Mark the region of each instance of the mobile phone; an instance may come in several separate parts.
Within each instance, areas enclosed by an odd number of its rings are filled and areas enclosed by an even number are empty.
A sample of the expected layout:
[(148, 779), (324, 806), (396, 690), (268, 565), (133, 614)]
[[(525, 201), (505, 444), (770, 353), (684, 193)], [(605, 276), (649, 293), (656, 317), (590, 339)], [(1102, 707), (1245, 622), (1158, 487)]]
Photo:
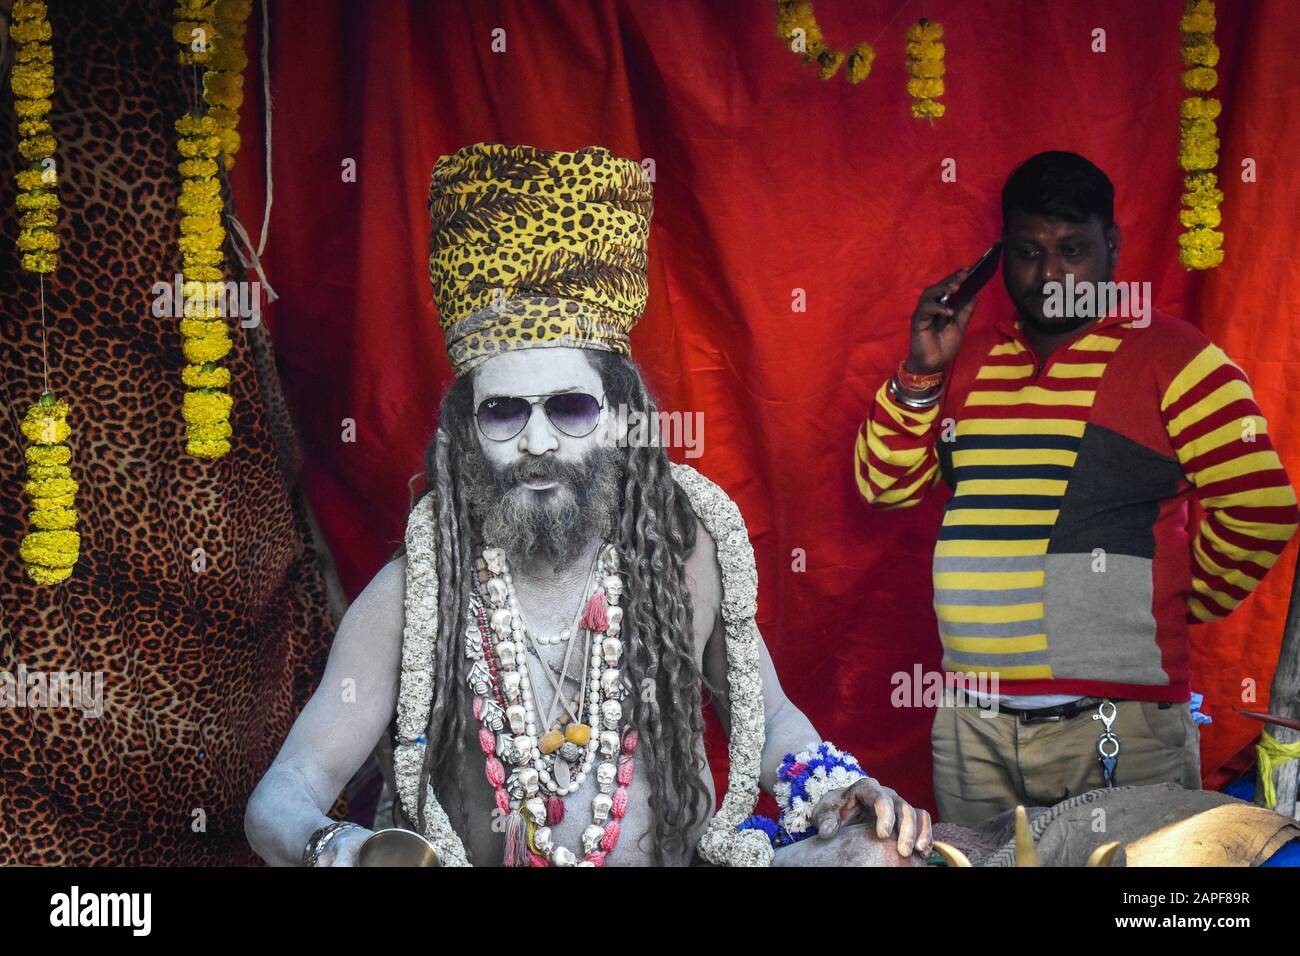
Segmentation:
[[(942, 296), (937, 300), (940, 304), (952, 309), (955, 315), (971, 301), (996, 273), (1002, 245), (1000, 240), (993, 244), (974, 265), (957, 290)], [(939, 316), (937, 324), (946, 324), (952, 317)]]

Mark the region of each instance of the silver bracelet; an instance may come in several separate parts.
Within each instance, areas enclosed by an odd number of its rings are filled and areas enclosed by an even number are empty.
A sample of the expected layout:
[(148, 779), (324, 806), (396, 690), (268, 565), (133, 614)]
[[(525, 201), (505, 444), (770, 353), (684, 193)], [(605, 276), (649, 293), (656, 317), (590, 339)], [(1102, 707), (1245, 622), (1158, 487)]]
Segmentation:
[(903, 394), (897, 375), (890, 378), (889, 387), (890, 397), (898, 403), (910, 408), (921, 410), (929, 409), (938, 403), (942, 396), (944, 390), (942, 386), (931, 396), (919, 399), (910, 397)]
[(333, 822), (322, 827), (313, 832), (304, 849), (302, 861), (305, 867), (315, 867), (319, 859), (335, 836), (346, 829), (364, 829), (358, 824), (346, 821), (342, 822)]

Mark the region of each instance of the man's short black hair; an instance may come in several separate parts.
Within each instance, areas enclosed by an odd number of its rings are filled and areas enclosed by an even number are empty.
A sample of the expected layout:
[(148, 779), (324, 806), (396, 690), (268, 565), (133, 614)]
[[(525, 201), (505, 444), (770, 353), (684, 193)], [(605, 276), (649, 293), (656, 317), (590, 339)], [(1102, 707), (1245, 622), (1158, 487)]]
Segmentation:
[(1104, 228), (1113, 224), (1114, 205), (1114, 187), (1103, 171), (1081, 155), (1063, 151), (1049, 151), (1034, 155), (1015, 169), (1005, 183), (1002, 194), (1002, 213), (1004, 225), (1013, 210), (1071, 222), (1084, 222), (1096, 215)]

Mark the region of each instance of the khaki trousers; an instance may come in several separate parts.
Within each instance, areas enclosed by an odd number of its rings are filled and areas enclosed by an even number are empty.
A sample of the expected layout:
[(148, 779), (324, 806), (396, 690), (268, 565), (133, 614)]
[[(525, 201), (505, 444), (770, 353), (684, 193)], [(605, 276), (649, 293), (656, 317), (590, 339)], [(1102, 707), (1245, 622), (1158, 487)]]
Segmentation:
[[(972, 706), (943, 706), (938, 709), (931, 732), (935, 799), (940, 820), (971, 826), (1017, 806), (1050, 806), (1069, 797), (1105, 786), (1097, 746), (1103, 722), (1091, 719), (1095, 707), (1066, 720), (1023, 723), (1014, 715), (981, 710)], [(1114, 784), (1121, 786), (1175, 782), (1189, 789), (1200, 789), (1199, 733), (1186, 702), (1161, 708), (1156, 702), (1119, 701), (1112, 729), (1121, 742)]]

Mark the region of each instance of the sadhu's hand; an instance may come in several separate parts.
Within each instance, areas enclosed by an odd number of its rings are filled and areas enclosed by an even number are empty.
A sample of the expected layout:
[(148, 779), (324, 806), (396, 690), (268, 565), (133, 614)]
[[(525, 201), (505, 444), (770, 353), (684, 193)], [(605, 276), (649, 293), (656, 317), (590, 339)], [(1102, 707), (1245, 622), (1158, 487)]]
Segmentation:
[(875, 819), (877, 837), (888, 840), (896, 831), (898, 855), (906, 857), (914, 850), (925, 855), (932, 845), (931, 819), (927, 811), (915, 809), (899, 796), (897, 792), (868, 777), (857, 780), (849, 787), (827, 793), (813, 809), (812, 817), (820, 838), (831, 838), (843, 824), (861, 812)]
[(350, 827), (341, 831), (331, 840), (316, 862), (316, 867), (359, 867), (359, 853), (361, 846), (373, 833), (370, 829)]

